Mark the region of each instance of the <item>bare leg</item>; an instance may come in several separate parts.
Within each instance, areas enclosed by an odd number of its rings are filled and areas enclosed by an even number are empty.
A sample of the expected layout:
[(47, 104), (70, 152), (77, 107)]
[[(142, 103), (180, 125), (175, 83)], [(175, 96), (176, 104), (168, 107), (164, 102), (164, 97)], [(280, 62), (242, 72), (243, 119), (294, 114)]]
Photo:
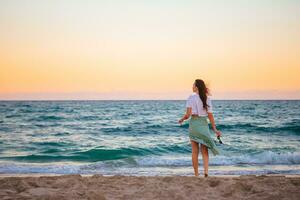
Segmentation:
[(201, 145), (201, 151), (203, 160), (204, 170), (204, 174), (207, 174), (208, 176), (208, 171), (209, 155), (208, 150), (207, 146), (206, 146), (202, 144)]
[(198, 143), (194, 141), (190, 140), (191, 141), (192, 149), (192, 162), (194, 170), (194, 172), (195, 176), (199, 176), (198, 169), (198, 163), (199, 147), (199, 143)]

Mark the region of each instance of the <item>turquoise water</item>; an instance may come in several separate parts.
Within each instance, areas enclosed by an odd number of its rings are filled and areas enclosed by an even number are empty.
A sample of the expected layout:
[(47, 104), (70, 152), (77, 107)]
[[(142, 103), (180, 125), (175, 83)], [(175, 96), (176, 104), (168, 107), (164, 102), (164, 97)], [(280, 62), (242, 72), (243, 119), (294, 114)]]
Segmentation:
[[(99, 173), (107, 175), (117, 174), (140, 175), (193, 175), (193, 170), (191, 164), (191, 148), (188, 136), (188, 120), (181, 127), (177, 122), (185, 112), (185, 100), (171, 101), (146, 101), (0, 101), (0, 173), (49, 173), (66, 174), (79, 173), (84, 174)], [(214, 156), (210, 151), (210, 174), (274, 174), (278, 173), (291, 174), (300, 174), (300, 101), (246, 101), (214, 100), (213, 104), (215, 118), (218, 129), (222, 131), (224, 144), (217, 144), (222, 151), (222, 155)], [(202, 160), (199, 154), (200, 171), (202, 174)]]

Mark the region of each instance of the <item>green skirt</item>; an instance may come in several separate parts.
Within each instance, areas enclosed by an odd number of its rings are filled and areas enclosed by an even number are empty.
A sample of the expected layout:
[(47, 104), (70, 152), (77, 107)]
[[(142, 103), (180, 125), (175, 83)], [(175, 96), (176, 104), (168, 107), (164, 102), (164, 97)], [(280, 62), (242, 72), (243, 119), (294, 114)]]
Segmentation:
[(211, 136), (210, 130), (208, 125), (207, 118), (206, 116), (192, 116), (189, 121), (189, 138), (194, 141), (207, 146), (211, 151), (214, 155), (216, 155), (220, 154), (220, 152)]

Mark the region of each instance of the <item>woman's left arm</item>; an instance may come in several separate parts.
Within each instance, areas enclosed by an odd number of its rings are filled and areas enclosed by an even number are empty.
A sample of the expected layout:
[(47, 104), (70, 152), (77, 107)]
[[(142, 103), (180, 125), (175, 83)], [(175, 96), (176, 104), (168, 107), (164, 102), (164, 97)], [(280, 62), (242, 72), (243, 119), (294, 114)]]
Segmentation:
[(180, 124), (184, 123), (182, 122), (190, 118), (192, 110), (192, 108), (191, 107), (187, 107), (185, 115), (177, 122)]
[(221, 132), (217, 130), (215, 123), (214, 117), (212, 112), (208, 112), (208, 117), (211, 124), (213, 130), (216, 134), (217, 136), (221, 136)]

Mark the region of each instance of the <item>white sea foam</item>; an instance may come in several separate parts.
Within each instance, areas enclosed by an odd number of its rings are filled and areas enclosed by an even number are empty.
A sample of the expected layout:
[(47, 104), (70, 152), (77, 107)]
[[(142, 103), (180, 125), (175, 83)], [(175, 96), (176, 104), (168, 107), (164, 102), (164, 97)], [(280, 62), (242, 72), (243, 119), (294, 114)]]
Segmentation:
[[(4, 161), (0, 163), (0, 173), (11, 174), (37, 173), (44, 174), (95, 174), (97, 173), (110, 175), (117, 174), (142, 175), (166, 175), (170, 174), (185, 175), (192, 173), (191, 168), (191, 160), (190, 156), (184, 155), (172, 156), (174, 157), (166, 156), (136, 157), (135, 158), (89, 163), (32, 163), (10, 162)], [(234, 174), (268, 174), (272, 173), (295, 174), (300, 174), (300, 153), (287, 153), (281, 154), (269, 151), (254, 155), (236, 156), (217, 156), (209, 158), (211, 173), (219, 175)], [(199, 163), (202, 165), (201, 155), (199, 155)]]
[[(215, 166), (224, 165), (240, 165), (244, 164), (253, 165), (274, 165), (283, 164), (287, 165), (300, 164), (300, 153), (296, 152), (276, 153), (271, 151), (267, 151), (257, 154), (251, 155), (225, 156), (217, 156), (211, 157), (209, 161), (210, 165), (217, 165)], [(137, 163), (142, 166), (187, 166), (191, 164), (191, 158), (186, 156), (179, 156), (173, 157), (167, 156), (147, 157), (137, 160)], [(199, 162), (202, 163), (201, 154), (199, 156)]]

